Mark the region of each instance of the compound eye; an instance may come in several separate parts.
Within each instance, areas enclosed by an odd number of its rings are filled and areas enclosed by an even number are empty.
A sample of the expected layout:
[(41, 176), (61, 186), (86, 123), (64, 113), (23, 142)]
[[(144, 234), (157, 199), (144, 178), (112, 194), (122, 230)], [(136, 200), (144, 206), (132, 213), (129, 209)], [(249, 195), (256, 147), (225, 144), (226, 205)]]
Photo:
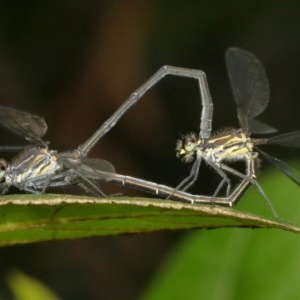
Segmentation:
[(7, 165), (7, 161), (2, 159), (0, 159), (0, 171), (6, 171)]
[(187, 152), (191, 152), (195, 150), (196, 144), (194, 142), (188, 141), (185, 146), (186, 147), (184, 147)]
[(8, 165), (6, 160), (1, 159), (0, 162), (0, 182), (3, 182), (5, 178), (5, 173)]

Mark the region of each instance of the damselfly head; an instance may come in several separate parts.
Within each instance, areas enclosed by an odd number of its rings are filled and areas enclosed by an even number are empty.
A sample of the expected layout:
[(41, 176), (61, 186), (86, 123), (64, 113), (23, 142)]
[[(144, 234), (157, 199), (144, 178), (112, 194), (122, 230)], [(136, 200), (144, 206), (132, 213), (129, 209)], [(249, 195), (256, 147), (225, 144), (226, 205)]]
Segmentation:
[(191, 133), (181, 137), (178, 141), (177, 139), (176, 148), (176, 157), (187, 163), (192, 161), (195, 157), (197, 150), (199, 150), (199, 146), (201, 142), (201, 141), (195, 133)]

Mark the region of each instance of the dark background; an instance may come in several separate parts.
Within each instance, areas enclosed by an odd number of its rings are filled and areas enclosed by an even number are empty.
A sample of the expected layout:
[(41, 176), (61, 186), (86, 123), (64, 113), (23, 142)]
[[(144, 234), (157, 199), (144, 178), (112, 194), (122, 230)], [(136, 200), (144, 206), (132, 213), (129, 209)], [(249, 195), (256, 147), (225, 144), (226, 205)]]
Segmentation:
[[(264, 63), (271, 85), (271, 98), (269, 108), (260, 118), (284, 132), (299, 129), (300, 61), (300, 6), (297, 1), (179, 1), (175, 0), (125, 1), (0, 1), (0, 104), (24, 110), (43, 116), (49, 125), (45, 139), (51, 142), (51, 147), (60, 151), (74, 148), (87, 139), (126, 99), (130, 94), (161, 66), (165, 64), (200, 69), (206, 72), (214, 104), (214, 129), (237, 125), (235, 109), (225, 69), (224, 52), (229, 46), (237, 46), (253, 52)], [(64, 299), (134, 299), (140, 294), (166, 255), (183, 233), (155, 233), (151, 234), (55, 242), (11, 247), (0, 249), (0, 264), (3, 277), (6, 270), (16, 267), (45, 283)], [(174, 149), (175, 142), (181, 133), (199, 130), (200, 105), (198, 87), (194, 80), (168, 78), (147, 94), (93, 150), (91, 156), (107, 159), (115, 165), (119, 173), (135, 176), (174, 186), (188, 174), (189, 168), (176, 159)], [(21, 139), (1, 128), (1, 145), (22, 143)], [(213, 176), (204, 186), (197, 185), (204, 192), (211, 192), (217, 183)], [(116, 188), (109, 186), (107, 192), (120, 192)], [(125, 194), (138, 195), (133, 191), (121, 190)], [(288, 152), (289, 159), (294, 152)], [(283, 157), (286, 153), (277, 152)]]

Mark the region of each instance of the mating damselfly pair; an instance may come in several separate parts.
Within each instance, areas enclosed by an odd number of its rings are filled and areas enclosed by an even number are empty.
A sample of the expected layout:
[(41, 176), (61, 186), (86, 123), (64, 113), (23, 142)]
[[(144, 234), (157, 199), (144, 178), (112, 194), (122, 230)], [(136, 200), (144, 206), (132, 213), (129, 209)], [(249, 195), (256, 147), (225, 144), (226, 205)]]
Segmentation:
[[(260, 150), (258, 146), (268, 144), (276, 144), (293, 147), (300, 148), (300, 131), (277, 135), (267, 138), (252, 138), (251, 133), (267, 134), (276, 132), (274, 128), (255, 119), (267, 108), (269, 100), (269, 83), (264, 68), (260, 62), (252, 53), (236, 48), (229, 48), (226, 53), (226, 62), (231, 86), (236, 104), (240, 129), (228, 129), (211, 135), (212, 129), (213, 106), (205, 73), (200, 70), (182, 68), (170, 66), (163, 66), (131, 95), (124, 103), (95, 133), (91, 138), (74, 150), (60, 153), (49, 149), (48, 145), (42, 139), (47, 129), (45, 121), (40, 117), (21, 111), (5, 107), (0, 107), (0, 123), (15, 133), (23, 136), (32, 143), (24, 149), (15, 159), (8, 163), (2, 159), (1, 166), (0, 188), (4, 194), (10, 186), (15, 186), (21, 190), (34, 193), (45, 192), (48, 187), (59, 187), (74, 184), (78, 184), (86, 193), (102, 194), (99, 182), (106, 181), (137, 189), (160, 196), (191, 203), (216, 204), (227, 206), (234, 206), (250, 184), (255, 185), (262, 196), (268, 204), (275, 217), (279, 218), (270, 201), (257, 181), (257, 162), (260, 154), (280, 169), (295, 182), (300, 186), (300, 172), (281, 161)], [(86, 157), (94, 146), (118, 121), (127, 111), (131, 107), (142, 98), (145, 93), (165, 77), (169, 75), (194, 79), (198, 81), (200, 91), (202, 108), (199, 134), (189, 134), (177, 141), (176, 150), (177, 157), (181, 158), (184, 162), (193, 162), (189, 176), (174, 188), (133, 177), (117, 174), (112, 164), (104, 160)], [(214, 169), (221, 179), (220, 183), (212, 196), (193, 195), (186, 191), (196, 182), (202, 160)], [(229, 162), (243, 160), (246, 166), (245, 172), (241, 172), (229, 166)], [(232, 190), (229, 174), (240, 179), (240, 183)], [(225, 197), (220, 196), (223, 187), (227, 187)]]

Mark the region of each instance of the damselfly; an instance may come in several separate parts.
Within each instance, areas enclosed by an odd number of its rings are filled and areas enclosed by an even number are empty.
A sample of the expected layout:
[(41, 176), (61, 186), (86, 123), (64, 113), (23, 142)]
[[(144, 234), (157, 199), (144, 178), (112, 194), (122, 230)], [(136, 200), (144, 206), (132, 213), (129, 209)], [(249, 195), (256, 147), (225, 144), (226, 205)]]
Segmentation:
[[(129, 98), (103, 127), (103, 132), (107, 131), (114, 125), (121, 115), (140, 99), (151, 87), (167, 75), (173, 75), (198, 79), (201, 95), (203, 109), (201, 115), (199, 136), (193, 133), (185, 136), (176, 143), (176, 155), (185, 162), (195, 161), (188, 177), (181, 182), (175, 189), (162, 185), (127, 176), (116, 174), (111, 175), (110, 181), (135, 188), (143, 189), (148, 192), (161, 196), (194, 203), (213, 204), (232, 206), (238, 202), (245, 190), (250, 184), (254, 184), (269, 206), (275, 218), (279, 219), (277, 214), (270, 201), (257, 181), (257, 167), (259, 153), (277, 167), (297, 184), (300, 185), (300, 172), (278, 159), (271, 156), (260, 150), (257, 146), (269, 144), (275, 144), (292, 147), (300, 148), (300, 130), (267, 138), (251, 138), (252, 133), (262, 134), (275, 133), (276, 129), (256, 119), (267, 107), (269, 100), (269, 82), (264, 68), (258, 59), (250, 52), (237, 48), (229, 48), (226, 53), (226, 61), (230, 82), (237, 108), (238, 118), (241, 129), (226, 129), (211, 136), (213, 106), (205, 74), (200, 70), (185, 69), (169, 66), (165, 66), (160, 69), (144, 84), (132, 94)], [(199, 196), (184, 192), (194, 184), (197, 179), (202, 159), (217, 172), (222, 179), (213, 196)], [(239, 172), (223, 162), (230, 162), (244, 160), (246, 164), (246, 173)], [(241, 178), (241, 182), (231, 194), (231, 182), (228, 173)], [(224, 184), (227, 184), (226, 197), (217, 197)]]
[[(80, 161), (83, 169), (86, 161), (90, 165), (90, 159), (83, 155), (77, 150), (59, 153), (49, 149), (46, 143), (42, 139), (47, 130), (47, 125), (43, 118), (29, 113), (11, 108), (0, 106), (0, 124), (17, 134), (24, 136), (24, 137), (33, 144), (27, 146), (9, 163), (4, 160), (0, 160), (0, 179), (3, 183), (0, 183), (0, 188), (4, 194), (10, 186), (14, 186), (24, 191), (35, 193), (44, 192), (47, 187), (54, 187), (63, 186), (75, 183), (79, 184), (84, 190), (92, 193), (101, 194), (101, 192), (97, 185), (95, 184), (85, 176), (81, 174), (80, 170), (74, 162)], [(108, 172), (107, 174), (115, 172), (113, 165), (107, 161), (99, 159), (93, 162), (96, 168)], [(108, 174), (105, 178), (109, 179)]]
[[(231, 188), (231, 182), (227, 174), (230, 173), (241, 178), (243, 182), (249, 182), (255, 185), (263, 197), (270, 207), (275, 217), (278, 218), (277, 214), (263, 190), (256, 180), (257, 172), (256, 167), (259, 153), (277, 167), (297, 184), (300, 185), (300, 172), (276, 158), (272, 157), (261, 150), (256, 146), (268, 144), (275, 144), (292, 147), (300, 148), (300, 131), (293, 132), (274, 136), (269, 138), (251, 138), (251, 133), (272, 133), (276, 131), (274, 128), (255, 119), (258, 116), (264, 111), (268, 104), (269, 100), (269, 83), (264, 68), (258, 59), (251, 52), (236, 48), (229, 48), (226, 53), (226, 61), (230, 82), (237, 108), (238, 118), (241, 129), (228, 129), (211, 136), (207, 139), (203, 138), (201, 132), (199, 136), (193, 133), (185, 136), (177, 142), (176, 150), (177, 156), (185, 162), (190, 162), (195, 159), (189, 176), (179, 184), (176, 189), (187, 190), (190, 186), (194, 184), (197, 179), (202, 159), (217, 172), (222, 179), (212, 198), (212, 203), (214, 198), (219, 192), (222, 187), (227, 184), (226, 194), (229, 195)], [(246, 172), (244, 174), (228, 166), (225, 162), (239, 161), (244, 160), (246, 164)], [(230, 198), (229, 205), (233, 205), (240, 199), (237, 197), (233, 199)], [(246, 185), (239, 185), (238, 188), (245, 188)]]

